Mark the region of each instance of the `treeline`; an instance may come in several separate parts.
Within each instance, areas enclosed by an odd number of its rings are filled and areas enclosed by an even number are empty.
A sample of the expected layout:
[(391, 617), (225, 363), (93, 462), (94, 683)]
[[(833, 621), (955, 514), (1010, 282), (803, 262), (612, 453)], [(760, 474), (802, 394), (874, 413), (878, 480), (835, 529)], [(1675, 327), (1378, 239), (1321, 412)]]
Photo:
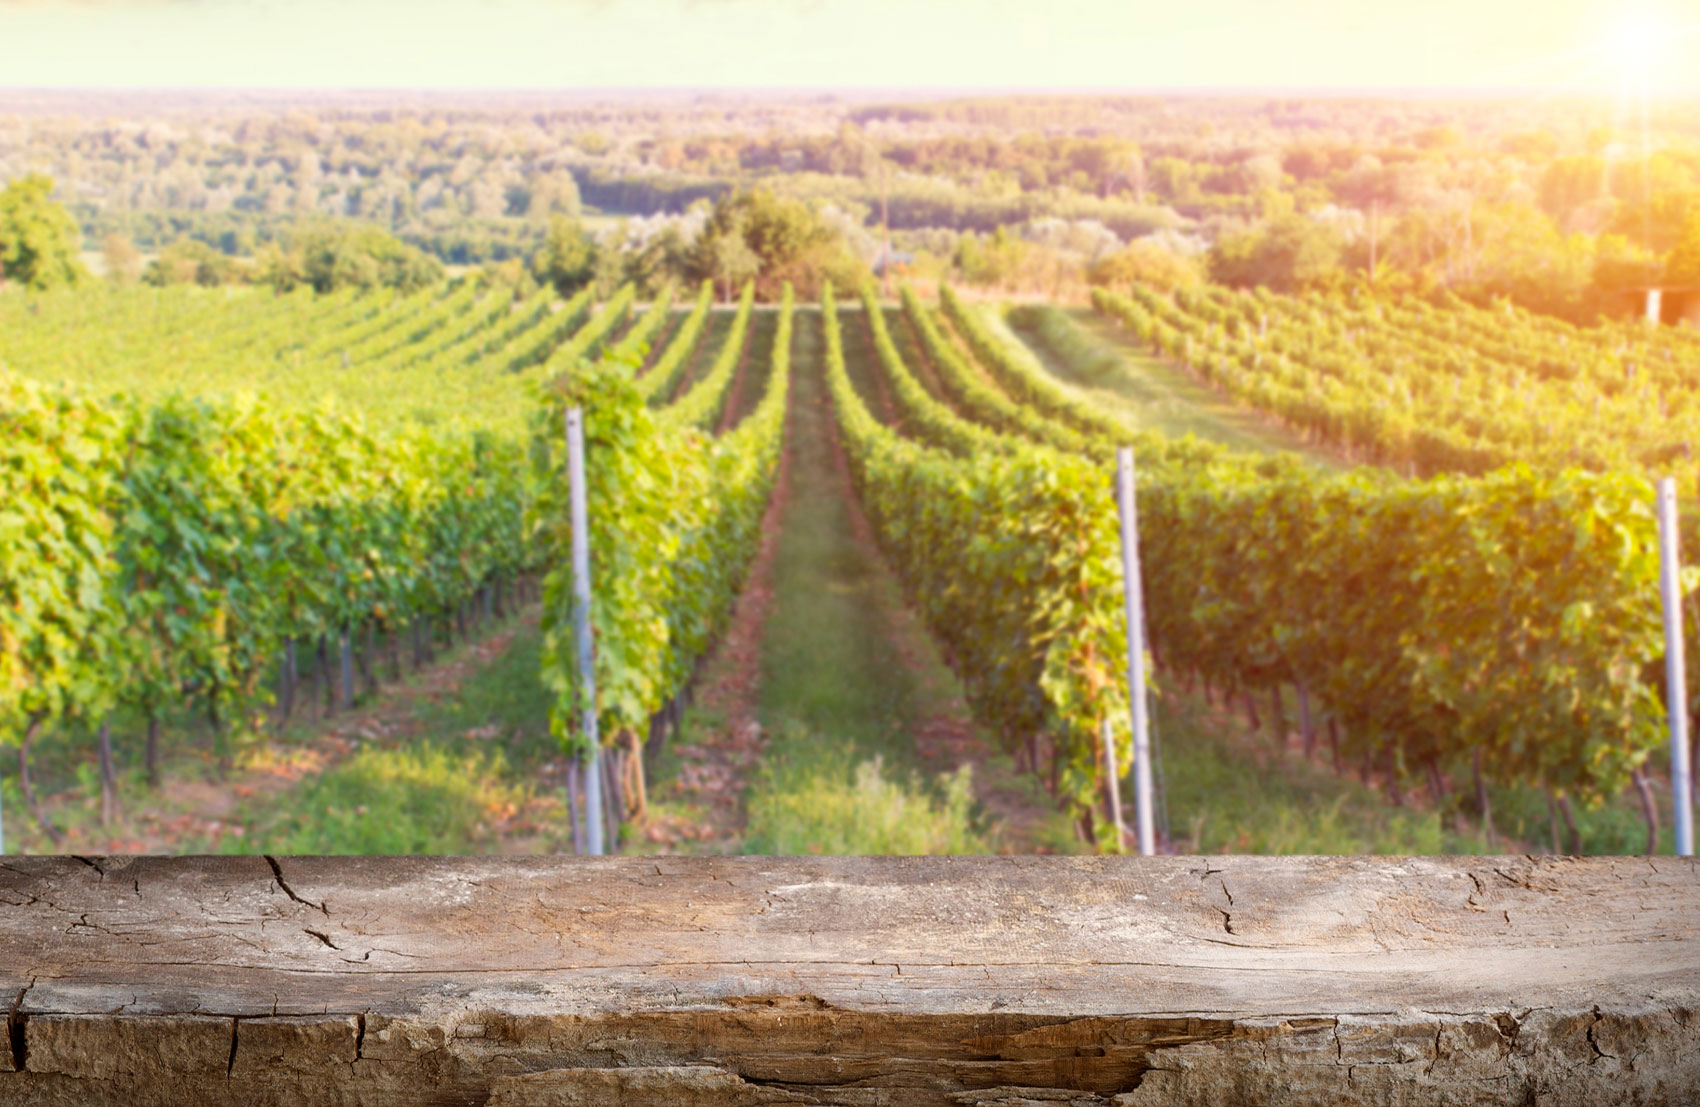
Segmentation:
[[(83, 237), (92, 244), (103, 244), (115, 235), (143, 254), (155, 254), (185, 240), (196, 241), (229, 258), (252, 257), (267, 244), (282, 241), (299, 227), (338, 221), (326, 217), (234, 211), (222, 212), (158, 210), (99, 214), (82, 222)], [(540, 244), (548, 221), (467, 218), (443, 229), (404, 227), (394, 232), (396, 238), (447, 265), (475, 265), (529, 257)]]
[[(1116, 283), (1106, 258), (1141, 242), (1169, 253), (1221, 283), (1286, 291), (1356, 283), (1421, 293), (1445, 290), (1481, 303), (1497, 298), (1580, 321), (1623, 309), (1622, 290), (1655, 281), (1689, 282), (1700, 269), (1676, 250), (1687, 239), (1700, 253), (1700, 136), (1691, 117), (1653, 105), (1644, 134), (1622, 132), (1605, 104), (1555, 103), (1510, 112), (1490, 101), (1317, 100), (1247, 97), (1175, 99), (1071, 96), (985, 98), (855, 107), (825, 99), (787, 105), (759, 99), (538, 111), (500, 104), (466, 110), (337, 110), (135, 121), (49, 120), (22, 127), (0, 117), (0, 174), (12, 166), (51, 165), (62, 202), (95, 245), (116, 233), (148, 255), (189, 236), (228, 256), (249, 256), (313, 219), (353, 219), (377, 226), (448, 265), (529, 263), (554, 219), (606, 213), (680, 218), (754, 188), (810, 203), (869, 266), (908, 265), (912, 276), (982, 283), (976, 265), (956, 263), (956, 239), (1007, 231), (1029, 256), (991, 278), (998, 287), (1080, 297), (1087, 282)], [(1061, 220), (1098, 241), (1058, 244), (1050, 225)], [(900, 236), (892, 258), (873, 237), (885, 222)], [(212, 277), (204, 256), (181, 268)]]
[(758, 190), (725, 194), (710, 207), (697, 207), (694, 218), (645, 224), (639, 235), (596, 236), (575, 221), (560, 218), (552, 223), (542, 247), (532, 259), (531, 271), (539, 281), (552, 284), (565, 295), (589, 285), (605, 290), (630, 283), (646, 296), (675, 283), (711, 282), (728, 302), (735, 290), (749, 283), (761, 300), (777, 303), (788, 286), (810, 296), (828, 279), (859, 279), (868, 273), (867, 265), (849, 246), (842, 235), (811, 205)]

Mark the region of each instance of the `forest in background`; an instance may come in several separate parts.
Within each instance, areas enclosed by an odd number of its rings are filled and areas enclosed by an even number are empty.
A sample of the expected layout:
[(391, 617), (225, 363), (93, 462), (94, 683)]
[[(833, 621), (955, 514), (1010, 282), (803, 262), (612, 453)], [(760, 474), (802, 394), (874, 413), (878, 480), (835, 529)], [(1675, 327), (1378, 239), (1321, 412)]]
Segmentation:
[(1317, 98), (1016, 96), (882, 102), (852, 95), (772, 96), (323, 95), (297, 100), (157, 94), (125, 102), (100, 93), (20, 96), (0, 119), (0, 180), (40, 173), (76, 222), (87, 269), (118, 281), (420, 286), (448, 267), (483, 267), (508, 282), (657, 290), (669, 281), (711, 279), (727, 292), (753, 276), (766, 300), (788, 279), (807, 295), (825, 278), (849, 283), (870, 272), (953, 281), (1006, 294), (1083, 300), (1088, 286), (1224, 284), (1294, 291), (1372, 283), (1383, 289), (1510, 302), (1581, 322), (1628, 310), (1624, 291), (1652, 282), (1700, 284), (1700, 127), (1691, 114), (1653, 104), (1644, 120), (1624, 121), (1604, 102)]

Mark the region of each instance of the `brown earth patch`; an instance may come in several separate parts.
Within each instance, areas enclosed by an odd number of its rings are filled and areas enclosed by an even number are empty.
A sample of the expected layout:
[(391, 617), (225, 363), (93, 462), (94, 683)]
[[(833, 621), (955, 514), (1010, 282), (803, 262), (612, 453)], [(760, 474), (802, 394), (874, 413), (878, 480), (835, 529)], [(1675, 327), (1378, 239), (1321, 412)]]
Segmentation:
[[(186, 848), (216, 850), (229, 839), (242, 840), (249, 829), (239, 820), (242, 806), (280, 796), (310, 777), (335, 767), (367, 744), (398, 746), (418, 732), (418, 706), (454, 695), (469, 676), (506, 652), (520, 628), (537, 625), (538, 613), (533, 608), (485, 638), (458, 648), (446, 659), (405, 675), (403, 681), (381, 681), (375, 698), (349, 712), (327, 718), (314, 718), (320, 708), (304, 703), (296, 719), (311, 719), (317, 731), (304, 739), (282, 737), (272, 732), (242, 749), (237, 765), (224, 779), (172, 773), (168, 764), (158, 790), (120, 792), (118, 815), (110, 826), (55, 817), (90, 804), (89, 795), (75, 788), (42, 797), (42, 807), (60, 826), (66, 842), (56, 852), (87, 854), (180, 853)], [(16, 852), (37, 852), (51, 847), (34, 821), (18, 820), (7, 847)], [(189, 750), (188, 757), (214, 761), (209, 749)]]

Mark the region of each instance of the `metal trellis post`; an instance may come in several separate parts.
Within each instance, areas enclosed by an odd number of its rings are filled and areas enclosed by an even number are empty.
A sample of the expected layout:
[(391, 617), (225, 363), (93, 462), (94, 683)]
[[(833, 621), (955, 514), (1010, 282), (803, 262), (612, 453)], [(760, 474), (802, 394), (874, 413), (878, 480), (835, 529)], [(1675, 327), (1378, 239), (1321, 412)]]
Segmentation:
[(603, 790), (596, 708), (593, 643), (590, 617), (589, 540), (582, 408), (572, 408), (566, 414), (570, 503), (571, 553), (573, 576), (573, 617), (582, 702), (581, 725), (588, 748), (583, 757), (583, 796), (586, 808), (586, 853), (597, 856), (605, 853), (602, 805)]
[(1145, 671), (1142, 586), (1138, 553), (1138, 535), (1133, 452), (1129, 446), (1117, 450), (1116, 488), (1121, 528), (1125, 615), (1127, 627), (1129, 686), (1132, 716), (1136, 825), (1139, 854), (1147, 856), (1155, 853), (1154, 816), (1152, 798), (1152, 773)]

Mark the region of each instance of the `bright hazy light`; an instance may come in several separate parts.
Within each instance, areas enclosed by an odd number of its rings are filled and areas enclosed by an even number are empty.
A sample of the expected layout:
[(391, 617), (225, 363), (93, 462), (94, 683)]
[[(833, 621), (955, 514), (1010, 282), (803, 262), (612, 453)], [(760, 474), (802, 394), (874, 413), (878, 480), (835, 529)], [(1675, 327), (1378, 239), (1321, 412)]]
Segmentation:
[(1612, 53), (1624, 76), (1635, 78), (1650, 78), (1654, 72), (1669, 55), (1672, 43), (1678, 33), (1676, 28), (1655, 13), (1639, 12), (1625, 17), (1619, 26), (1612, 44)]
[(69, 87), (522, 88), (545, 89), (667, 87), (1073, 88), (1524, 90), (1540, 94), (1612, 95), (1629, 79), (1656, 95), (1700, 96), (1695, 29), (1700, 0), (1435, 0), (1390, 5), (1337, 0), (714, 0), (0, 0), (1, 86)]

